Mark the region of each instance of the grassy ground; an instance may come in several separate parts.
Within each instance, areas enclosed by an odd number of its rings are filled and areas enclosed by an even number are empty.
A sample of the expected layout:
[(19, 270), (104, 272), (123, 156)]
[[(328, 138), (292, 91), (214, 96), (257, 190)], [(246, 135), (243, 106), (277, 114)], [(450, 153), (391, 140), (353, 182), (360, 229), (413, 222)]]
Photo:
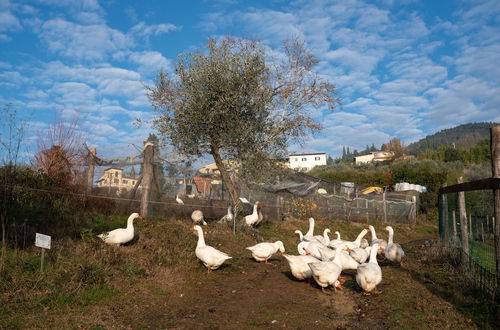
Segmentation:
[[(396, 225), (395, 241), (401, 242), (408, 255), (403, 268), (382, 261), (383, 277), (380, 295), (363, 296), (355, 281), (355, 272), (347, 272), (344, 292), (330, 296), (322, 294), (320, 290), (305, 283), (293, 280), (286, 261), (277, 255), (271, 260), (272, 265), (256, 263), (245, 248), (256, 243), (257, 234), (253, 229), (238, 230), (236, 235), (224, 224), (211, 223), (205, 229), (207, 243), (234, 256), (224, 267), (208, 275), (194, 254), (197, 237), (190, 231), (191, 223), (186, 219), (146, 219), (136, 223), (137, 238), (131, 244), (121, 247), (106, 246), (94, 238), (94, 227), (84, 232), (80, 240), (56, 240), (47, 255), (46, 272), (39, 272), (40, 249), (9, 250), (6, 270), (0, 283), (0, 328), (205, 328), (238, 329), (271, 327), (290, 328), (389, 328), (408, 329), (431, 328), (495, 328), (494, 306), (465, 287), (461, 277), (449, 267), (446, 259), (429, 240), (435, 240), (436, 226), (427, 222), (412, 229)], [(307, 230), (307, 220), (275, 223), (264, 223), (256, 230), (266, 241), (283, 240), (288, 253), (296, 254), (297, 235), (292, 234), (295, 229)], [(334, 231), (340, 231), (344, 239), (354, 239), (363, 226), (344, 222), (316, 221), (317, 234), (327, 227)], [(99, 221), (99, 230), (125, 224), (125, 218), (115, 218), (105, 222)], [(385, 231), (378, 235), (386, 238)]]

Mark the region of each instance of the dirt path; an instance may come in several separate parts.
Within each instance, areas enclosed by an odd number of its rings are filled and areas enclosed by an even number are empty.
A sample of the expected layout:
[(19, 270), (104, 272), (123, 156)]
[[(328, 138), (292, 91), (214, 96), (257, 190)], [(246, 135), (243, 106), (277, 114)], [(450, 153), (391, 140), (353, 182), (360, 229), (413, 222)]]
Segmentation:
[(476, 327), (473, 323), (457, 311), (452, 304), (431, 291), (419, 274), (425, 274), (425, 270), (419, 261), (420, 243), (416, 242), (407, 246), (408, 258), (409, 262), (403, 267), (383, 265), (384, 280), (379, 287), (383, 294), (371, 296), (363, 296), (355, 281), (355, 272), (351, 272), (346, 276), (345, 289), (340, 293), (324, 294), (316, 287), (292, 279), (286, 261), (279, 256), (271, 260), (272, 265), (258, 263), (247, 257), (209, 275), (200, 276), (201, 280), (181, 289), (171, 288), (152, 300), (157, 301), (135, 312), (129, 309), (123, 311), (124, 315), (134, 316), (128, 319), (132, 328), (137, 326), (155, 328), (192, 329), (236, 329), (269, 328), (304, 329), (316, 328), (321, 329), (374, 329), (401, 328), (406, 329), (443, 328), (466, 329)]

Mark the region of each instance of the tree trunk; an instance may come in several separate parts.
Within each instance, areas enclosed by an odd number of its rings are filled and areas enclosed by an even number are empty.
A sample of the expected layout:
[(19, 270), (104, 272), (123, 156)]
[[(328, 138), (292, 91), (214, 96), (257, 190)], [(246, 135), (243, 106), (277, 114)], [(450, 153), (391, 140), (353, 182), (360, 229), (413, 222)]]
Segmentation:
[(222, 179), (226, 185), (227, 189), (230, 194), (233, 206), (237, 205), (239, 201), (239, 194), (234, 183), (231, 178), (230, 173), (225, 169), (223, 161), (221, 157), (219, 148), (216, 145), (212, 144), (210, 146), (212, 155), (219, 171), (220, 171)]

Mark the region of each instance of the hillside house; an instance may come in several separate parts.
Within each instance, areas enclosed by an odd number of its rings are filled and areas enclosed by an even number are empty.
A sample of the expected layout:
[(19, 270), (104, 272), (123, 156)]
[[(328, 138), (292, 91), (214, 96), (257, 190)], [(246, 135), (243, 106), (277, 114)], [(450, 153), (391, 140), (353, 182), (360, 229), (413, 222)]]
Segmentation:
[(137, 182), (137, 180), (134, 175), (124, 176), (123, 169), (116, 167), (112, 167), (107, 169), (106, 169), (100, 179), (97, 179), (96, 186), (102, 188), (117, 188), (121, 192), (125, 190), (130, 190), (134, 187)]
[(360, 164), (374, 162), (382, 161), (391, 160), (394, 158), (394, 153), (389, 151), (377, 151), (373, 152), (368, 153), (370, 154), (354, 157), (355, 161), (355, 164)]
[(289, 164), (290, 168), (295, 169), (301, 171), (308, 171), (316, 166), (327, 165), (327, 153), (302, 153), (300, 154), (291, 154), (289, 157)]

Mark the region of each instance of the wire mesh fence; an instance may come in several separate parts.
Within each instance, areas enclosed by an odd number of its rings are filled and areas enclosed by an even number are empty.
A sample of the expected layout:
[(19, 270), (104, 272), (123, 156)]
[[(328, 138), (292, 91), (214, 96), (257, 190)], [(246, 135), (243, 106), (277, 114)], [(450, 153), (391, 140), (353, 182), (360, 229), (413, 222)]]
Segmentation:
[(464, 269), (464, 275), (470, 277), (478, 288), (494, 298), (498, 289), (496, 271), (495, 232), (494, 201), (494, 194), (492, 190), (473, 190), (441, 194), (439, 199), (440, 229), (441, 242), (445, 247), (457, 249), (460, 254), (461, 265)]

